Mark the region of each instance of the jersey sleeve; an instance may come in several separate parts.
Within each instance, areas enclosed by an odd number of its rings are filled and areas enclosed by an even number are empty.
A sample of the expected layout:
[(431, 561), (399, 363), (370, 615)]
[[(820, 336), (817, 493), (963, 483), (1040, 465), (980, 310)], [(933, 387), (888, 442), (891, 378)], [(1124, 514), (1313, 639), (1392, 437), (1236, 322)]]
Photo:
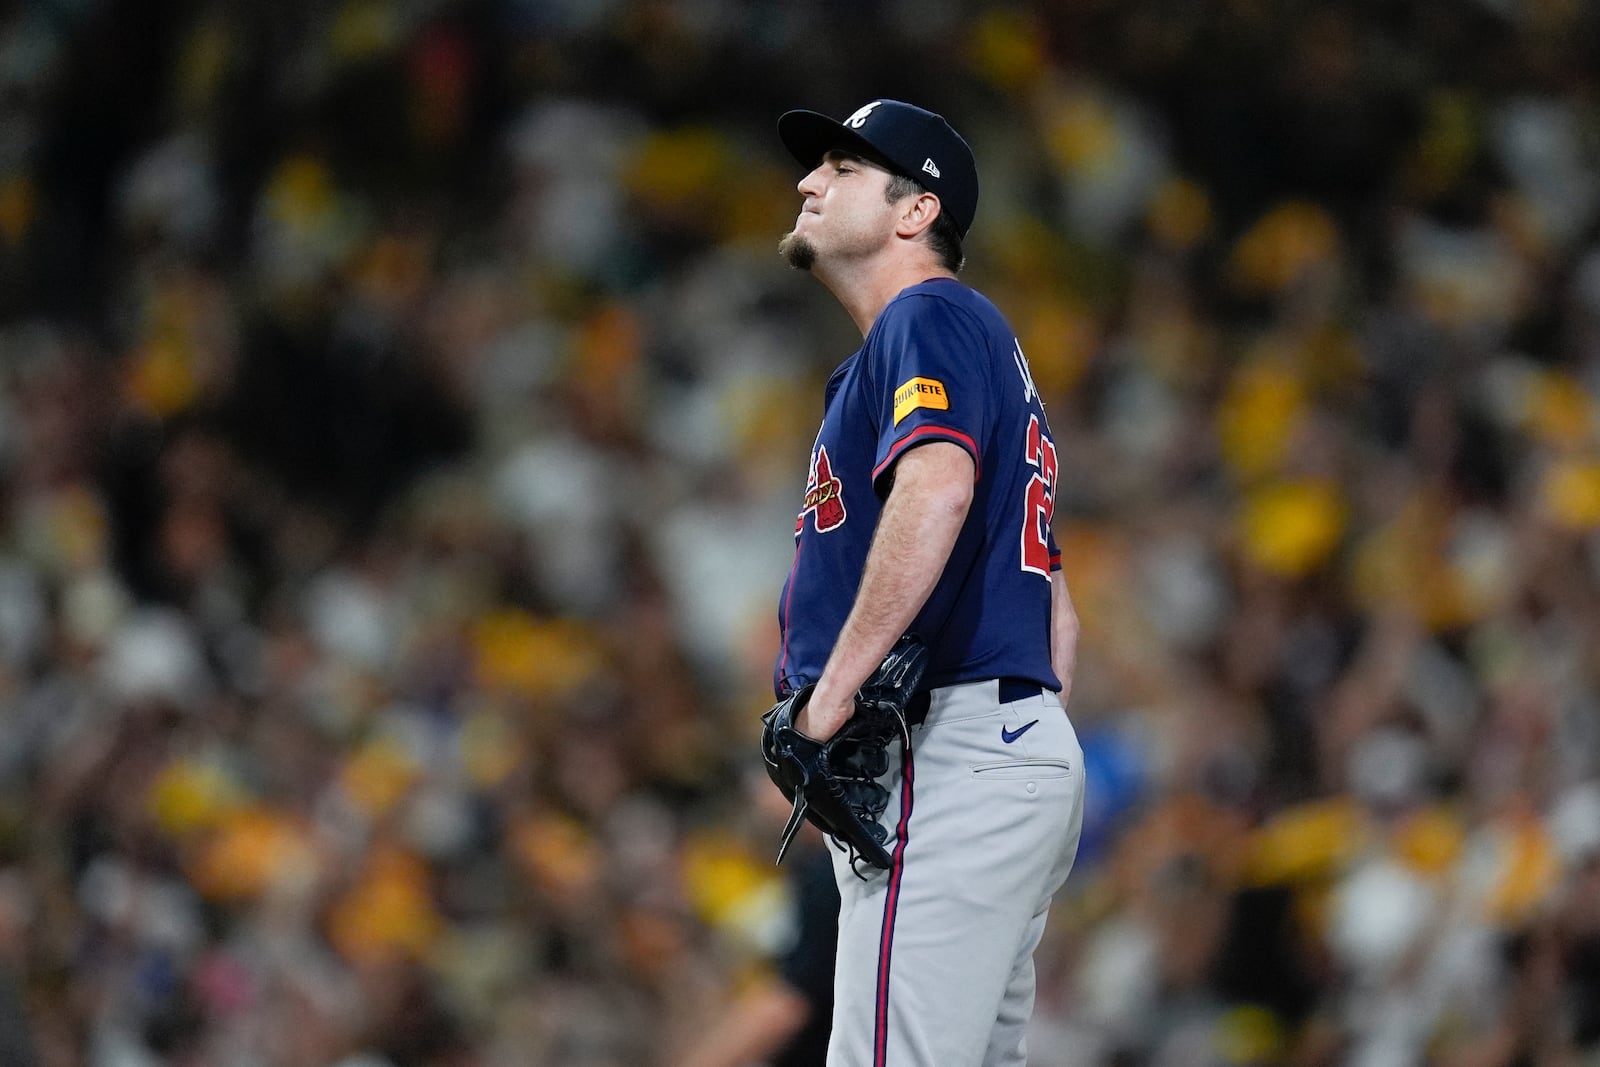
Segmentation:
[(1046, 533), (1049, 567), (1050, 572), (1058, 572), (1062, 569), (1061, 552), (1055, 537), (1052, 527), (1046, 526)]
[(878, 447), (873, 470), (873, 485), (880, 495), (886, 493), (889, 473), (898, 457), (911, 447), (934, 440), (951, 441), (966, 450), (973, 459), (976, 474), (981, 477), (982, 461), (980, 442), (985, 440), (991, 405), (984, 336), (971, 316), (937, 296), (917, 295), (899, 298), (885, 309), (868, 350), (870, 376), (878, 395)]

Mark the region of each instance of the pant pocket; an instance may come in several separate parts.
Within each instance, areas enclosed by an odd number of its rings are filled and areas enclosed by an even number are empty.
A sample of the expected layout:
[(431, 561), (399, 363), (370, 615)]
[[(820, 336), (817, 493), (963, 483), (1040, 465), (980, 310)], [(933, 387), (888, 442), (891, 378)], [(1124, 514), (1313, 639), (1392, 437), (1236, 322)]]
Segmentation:
[(1046, 779), (1072, 777), (1072, 766), (1067, 760), (1050, 758), (1027, 758), (1011, 760), (988, 762), (972, 765), (971, 770), (972, 777), (993, 780), (1020, 779)]

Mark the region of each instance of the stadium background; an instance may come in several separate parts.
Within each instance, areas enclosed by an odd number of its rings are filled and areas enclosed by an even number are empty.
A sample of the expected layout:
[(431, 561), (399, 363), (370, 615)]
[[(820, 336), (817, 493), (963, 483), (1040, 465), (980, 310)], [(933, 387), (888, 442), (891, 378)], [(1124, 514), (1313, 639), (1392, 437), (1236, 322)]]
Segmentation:
[(641, 1067), (700, 1030), (780, 942), (783, 884), (746, 786), (821, 377), (854, 344), (844, 315), (773, 252), (799, 200), (771, 122), (792, 105), (842, 114), (881, 94), (943, 110), (975, 143), (985, 180), (968, 275), (1012, 316), (1047, 399), (1063, 457), (1057, 529), (1086, 628), (1073, 707), (1092, 771), (1086, 848), (1040, 953), (1034, 1064), (1569, 1065), (1600, 1063), (1600, 7), (1577, 0), (1076, 0), (1035, 6), (898, 0), (290, 0), (286, 2), (0, 2), (0, 1064)]

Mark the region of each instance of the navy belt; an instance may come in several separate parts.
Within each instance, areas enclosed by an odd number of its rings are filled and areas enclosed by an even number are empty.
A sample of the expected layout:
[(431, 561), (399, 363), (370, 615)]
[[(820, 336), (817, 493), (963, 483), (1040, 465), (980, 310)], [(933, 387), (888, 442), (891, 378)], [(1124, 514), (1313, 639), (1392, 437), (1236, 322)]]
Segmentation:
[[(1012, 677), (1003, 677), (998, 680), (998, 700), (1003, 704), (1038, 696), (1042, 693), (1045, 687), (1036, 681)], [(909, 725), (919, 725), (925, 721), (930, 705), (930, 695), (926, 690), (914, 695), (908, 703), (906, 719)]]
[(1040, 683), (1026, 679), (1006, 677), (999, 679), (998, 694), (1000, 703), (1008, 703), (1041, 695), (1044, 688)]

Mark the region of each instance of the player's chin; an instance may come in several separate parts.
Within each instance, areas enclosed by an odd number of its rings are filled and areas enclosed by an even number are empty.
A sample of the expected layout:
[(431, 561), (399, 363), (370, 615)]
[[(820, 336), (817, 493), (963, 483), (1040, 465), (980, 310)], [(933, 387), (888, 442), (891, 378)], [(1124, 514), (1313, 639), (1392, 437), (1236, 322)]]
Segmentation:
[(792, 231), (779, 240), (778, 251), (790, 266), (799, 270), (809, 271), (816, 260), (816, 248), (810, 241), (796, 232)]

